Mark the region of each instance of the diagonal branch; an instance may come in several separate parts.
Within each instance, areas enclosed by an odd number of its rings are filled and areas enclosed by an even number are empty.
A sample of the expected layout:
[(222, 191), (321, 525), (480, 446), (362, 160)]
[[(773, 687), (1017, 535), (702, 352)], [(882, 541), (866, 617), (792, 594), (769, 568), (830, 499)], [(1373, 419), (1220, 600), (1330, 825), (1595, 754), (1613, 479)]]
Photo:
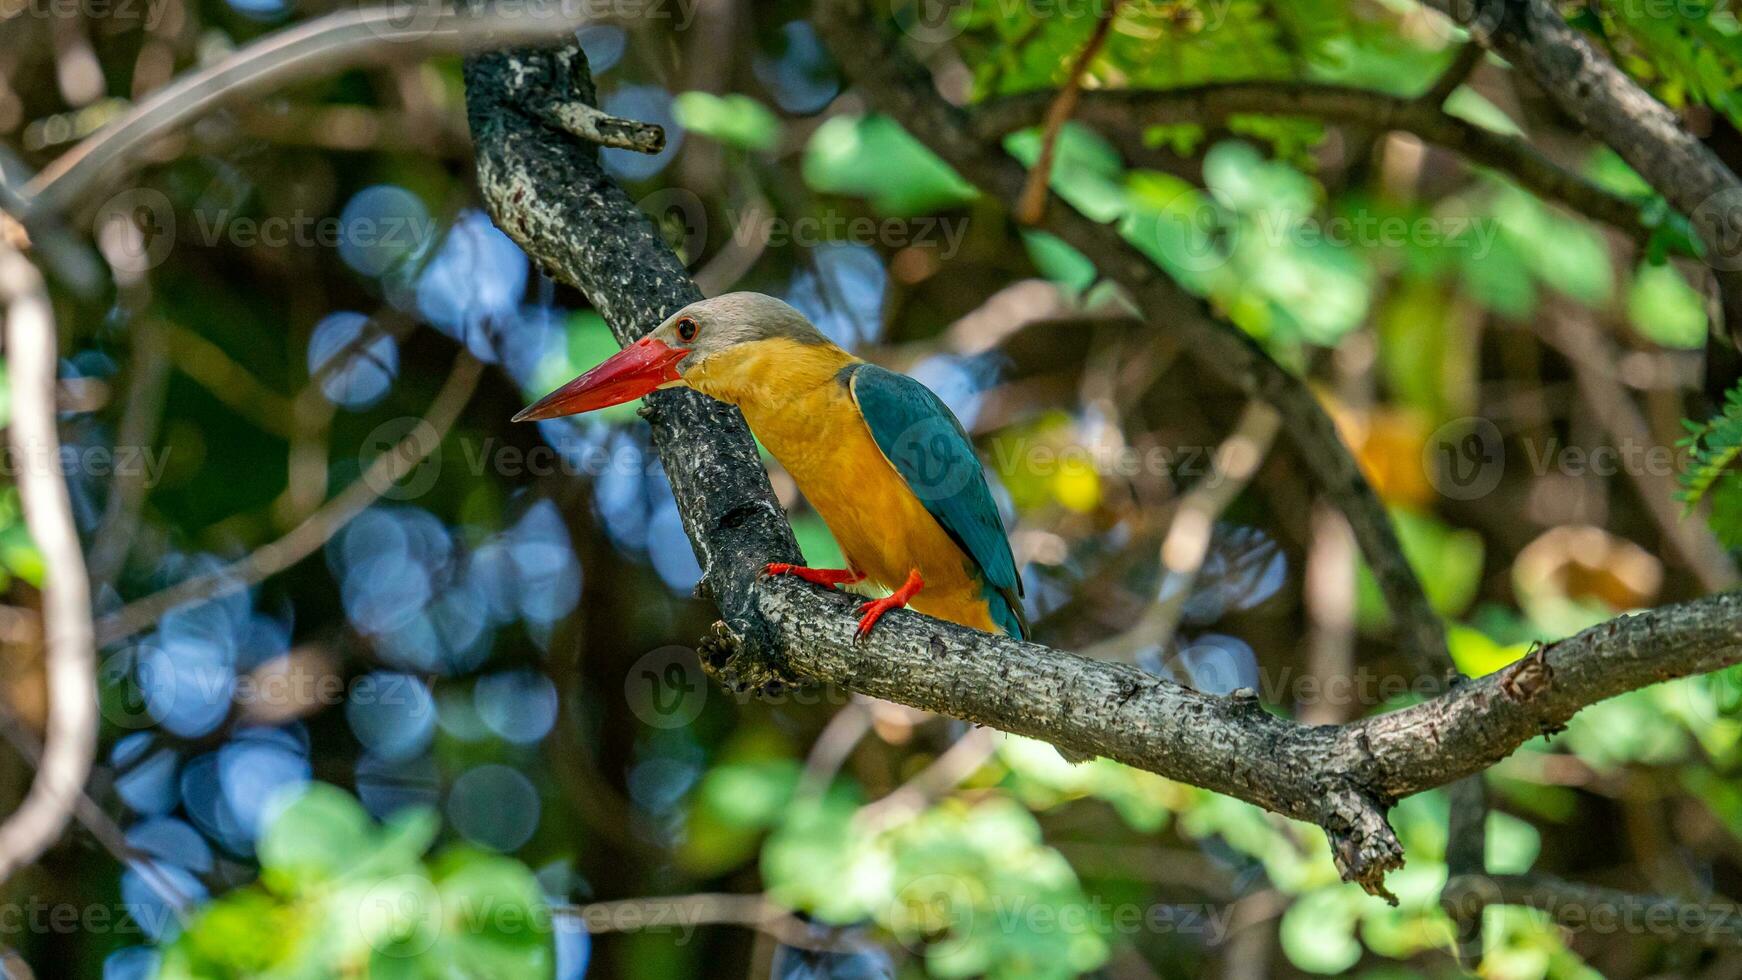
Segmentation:
[(1742, 181), (1701, 141), (1682, 126), (1676, 114), (1645, 91), (1600, 52), (1546, 0), (1424, 0), (1467, 29), (1475, 41), (1503, 57), (1531, 79), (1588, 133), (1608, 145), (1677, 210), (1690, 218), (1715, 271), (1726, 334), (1733, 347), (1742, 336), (1742, 256), (1733, 230), (1742, 216)]
[(136, 600), (111, 613), (96, 624), (97, 638), (104, 647), (150, 628), (167, 613), (183, 603), (209, 601), (252, 586), (292, 566), (324, 546), (330, 538), (417, 468), (441, 443), (471, 397), (482, 372), (482, 364), (462, 350), (451, 373), (426, 412), (400, 440), (373, 459), (357, 480), (326, 502), (282, 536), (222, 568), (183, 581)]
[[(1712, 671), (1742, 659), (1742, 594), (1725, 594), (1613, 621), (1546, 648), (1491, 676), (1460, 683), (1414, 707), (1338, 726), (1305, 726), (1269, 713), (1250, 692), (1225, 698), (1198, 693), (1140, 670), (983, 633), (904, 611), (890, 612), (866, 641), (855, 642), (854, 598), (789, 579), (761, 580), (757, 572), (770, 560), (793, 561), (799, 553), (738, 412), (689, 391), (650, 395), (647, 415), (688, 533), (724, 621), (702, 651), (704, 667), (739, 690), (797, 683), (824, 684), (1048, 741), (1074, 755), (1098, 755), (1229, 795), (1325, 828), (1343, 875), (1382, 895), (1384, 873), (1402, 864), (1402, 851), (1385, 815), (1394, 800), (1479, 772), (1594, 701), (1674, 677)], [(579, 48), (478, 55), (466, 63), (467, 100), (483, 197), (499, 225), (558, 278), (584, 289), (621, 341), (629, 341), (699, 294), (680, 261), (598, 164), (597, 149), (540, 124), (538, 107), (522, 107), (516, 99), (589, 100), (593, 93)], [(508, 81), (514, 76), (530, 82), (511, 98)]]
[(1065, 86), (1054, 96), (1045, 113), (1042, 142), (1038, 158), (1019, 197), (1015, 212), (1016, 219), (1022, 224), (1033, 225), (1041, 221), (1046, 207), (1050, 177), (1059, 136), (1065, 122), (1069, 121), (1081, 95), (1084, 76), (1105, 43), (1118, 14), (1119, 0), (1111, 0), (1101, 12), (1090, 37), (1072, 65)]
[(489, 10), (475, 15), (430, 4), (404, 9), (391, 5), (336, 12), (272, 34), (209, 66), (185, 74), (63, 154), (29, 182), (23, 201), (32, 215), (64, 212), (97, 187), (104, 178), (140, 158), (155, 142), (222, 105), (311, 78), (328, 76), (354, 65), (375, 63), (389, 57), (411, 59), (434, 53), (459, 52), (562, 36), (584, 25), (587, 15), (564, 8)]

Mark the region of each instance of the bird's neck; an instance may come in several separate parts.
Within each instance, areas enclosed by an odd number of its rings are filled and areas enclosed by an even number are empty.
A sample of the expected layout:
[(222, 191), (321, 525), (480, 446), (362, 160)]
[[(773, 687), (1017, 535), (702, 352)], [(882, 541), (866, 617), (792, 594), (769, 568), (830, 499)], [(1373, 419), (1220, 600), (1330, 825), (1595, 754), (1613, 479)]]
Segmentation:
[(701, 371), (685, 377), (686, 384), (704, 394), (741, 408), (756, 430), (758, 417), (789, 411), (807, 401), (823, 386), (834, 384), (841, 369), (859, 359), (831, 343), (803, 343), (785, 338), (774, 338), (739, 345), (710, 357)]

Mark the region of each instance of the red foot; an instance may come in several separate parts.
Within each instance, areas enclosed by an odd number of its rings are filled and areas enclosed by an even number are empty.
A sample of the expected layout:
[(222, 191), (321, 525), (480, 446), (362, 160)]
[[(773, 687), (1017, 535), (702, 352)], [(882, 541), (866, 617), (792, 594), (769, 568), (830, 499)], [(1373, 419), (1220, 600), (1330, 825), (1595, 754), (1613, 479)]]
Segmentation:
[(826, 586), (857, 583), (865, 578), (865, 574), (849, 569), (820, 569), (779, 562), (765, 565), (764, 573), (768, 575), (792, 575), (810, 583)]
[(890, 609), (904, 608), (908, 603), (923, 587), (924, 583), (917, 569), (912, 569), (905, 583), (888, 597), (866, 602), (857, 609), (861, 616), (856, 633), (861, 638), (867, 635), (881, 616)]

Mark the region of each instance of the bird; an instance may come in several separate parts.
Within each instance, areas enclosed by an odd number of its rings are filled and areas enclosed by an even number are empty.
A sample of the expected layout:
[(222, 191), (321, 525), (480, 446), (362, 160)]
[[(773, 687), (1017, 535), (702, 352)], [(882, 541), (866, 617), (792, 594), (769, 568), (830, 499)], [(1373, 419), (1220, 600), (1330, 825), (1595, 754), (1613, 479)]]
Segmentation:
[(754, 292), (733, 292), (685, 305), (640, 339), (518, 413), (513, 421), (551, 419), (601, 409), (668, 388), (687, 388), (738, 408), (759, 441), (787, 472), (833, 534), (849, 566), (839, 570), (769, 562), (763, 574), (790, 575), (826, 587), (874, 584), (890, 593), (859, 605), (856, 636), (864, 638), (887, 611), (903, 607), (983, 631), (1027, 640), (1030, 631), (1022, 608), (1023, 584), (979, 457), (960, 422), (938, 396), (914, 378), (867, 362), (830, 341), (801, 312), (777, 298)]

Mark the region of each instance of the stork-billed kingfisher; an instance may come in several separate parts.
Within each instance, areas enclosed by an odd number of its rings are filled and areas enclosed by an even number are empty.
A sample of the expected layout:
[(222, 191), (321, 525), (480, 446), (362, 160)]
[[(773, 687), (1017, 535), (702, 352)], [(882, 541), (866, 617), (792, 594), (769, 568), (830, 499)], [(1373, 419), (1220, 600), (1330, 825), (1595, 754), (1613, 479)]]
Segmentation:
[(978, 457), (960, 423), (936, 395), (916, 380), (865, 362), (832, 343), (799, 312), (777, 298), (740, 291), (691, 304), (671, 315), (651, 333), (519, 413), (515, 421), (555, 418), (619, 404), (663, 388), (686, 387), (739, 408), (759, 440), (788, 471), (834, 535), (850, 567), (826, 570), (775, 562), (766, 570), (829, 586), (871, 581), (893, 592), (860, 606), (859, 636), (866, 634), (885, 611), (903, 606), (971, 627), (1026, 639), (1028, 629), (1020, 607), (1022, 584)]

